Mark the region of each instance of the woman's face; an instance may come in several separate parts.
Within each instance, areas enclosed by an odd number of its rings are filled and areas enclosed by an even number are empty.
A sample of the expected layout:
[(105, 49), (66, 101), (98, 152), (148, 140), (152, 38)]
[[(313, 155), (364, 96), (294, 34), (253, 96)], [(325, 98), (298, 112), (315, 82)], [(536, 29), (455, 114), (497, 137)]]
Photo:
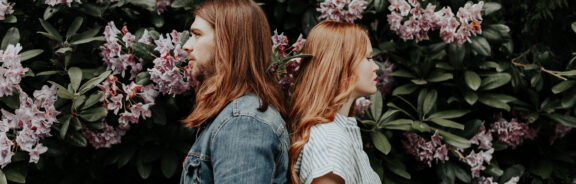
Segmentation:
[(355, 72), (358, 76), (358, 80), (353, 91), (352, 95), (356, 98), (373, 94), (377, 92), (377, 86), (376, 88), (377, 80), (377, 75), (376, 73), (379, 68), (372, 58), (373, 51), (370, 42), (368, 42), (366, 51), (365, 56), (360, 62), (356, 68)]

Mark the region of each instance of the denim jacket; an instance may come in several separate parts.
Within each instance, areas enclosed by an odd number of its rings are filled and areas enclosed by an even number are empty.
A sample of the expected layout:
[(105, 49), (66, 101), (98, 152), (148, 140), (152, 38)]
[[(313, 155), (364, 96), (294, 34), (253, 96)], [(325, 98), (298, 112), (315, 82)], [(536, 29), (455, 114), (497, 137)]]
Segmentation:
[(207, 122), (206, 127), (201, 130), (195, 142), (189, 152), (183, 164), (183, 168), (180, 184), (197, 183), (240, 183), (253, 184), (276, 183), (287, 183), (289, 137), (284, 122), (280, 114), (270, 105), (265, 112), (258, 111), (259, 104), (259, 98), (252, 94), (247, 94), (231, 102), (220, 112), (212, 122)]

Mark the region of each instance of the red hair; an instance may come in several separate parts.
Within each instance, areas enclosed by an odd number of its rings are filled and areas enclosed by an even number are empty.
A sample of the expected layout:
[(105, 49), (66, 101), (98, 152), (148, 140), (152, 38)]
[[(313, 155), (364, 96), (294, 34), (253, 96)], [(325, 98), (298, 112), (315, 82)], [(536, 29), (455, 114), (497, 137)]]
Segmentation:
[(285, 112), (283, 94), (274, 76), (265, 70), (269, 64), (272, 50), (270, 29), (265, 15), (261, 8), (254, 2), (250, 0), (212, 0), (204, 3), (195, 10), (195, 16), (200, 17), (207, 21), (214, 30), (215, 53), (214, 60), (210, 65), (214, 68), (214, 73), (206, 78), (196, 89), (196, 98), (194, 110), (189, 116), (181, 121), (191, 128), (198, 127), (210, 118), (214, 117), (230, 102), (247, 93), (253, 93), (260, 98), (260, 106), (257, 110), (264, 111), (271, 105), (284, 116)]
[(289, 158), (291, 181), (296, 184), (300, 182), (294, 168), (295, 164), (304, 146), (308, 141), (310, 137), (310, 129), (317, 124), (332, 122), (337, 112), (343, 105), (350, 96), (358, 79), (355, 69), (364, 57), (367, 50), (367, 43), (369, 43), (369, 38), (366, 30), (356, 24), (334, 21), (323, 21), (314, 27), (310, 32), (304, 47), (303, 53), (309, 54), (313, 55), (312, 59), (304, 62), (297, 80), (294, 93), (291, 99), (290, 120), (291, 130), (294, 134), (291, 136), (292, 142), (289, 151)]

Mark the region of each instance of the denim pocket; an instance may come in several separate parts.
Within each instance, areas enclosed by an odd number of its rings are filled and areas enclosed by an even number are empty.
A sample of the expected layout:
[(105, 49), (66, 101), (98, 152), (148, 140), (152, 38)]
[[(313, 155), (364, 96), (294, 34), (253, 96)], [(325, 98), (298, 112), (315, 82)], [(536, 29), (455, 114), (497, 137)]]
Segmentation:
[(200, 158), (197, 157), (193, 155), (188, 155), (188, 159), (187, 157), (185, 164), (184, 163), (183, 168), (186, 174), (183, 183), (199, 184), (201, 183), (200, 176), (200, 170), (201, 162)]

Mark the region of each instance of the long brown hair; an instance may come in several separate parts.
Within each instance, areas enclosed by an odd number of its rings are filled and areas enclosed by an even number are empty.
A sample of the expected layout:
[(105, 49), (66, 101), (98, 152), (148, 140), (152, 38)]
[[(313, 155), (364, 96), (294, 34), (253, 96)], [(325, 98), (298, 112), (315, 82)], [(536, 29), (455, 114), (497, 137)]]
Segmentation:
[(248, 93), (253, 93), (260, 98), (260, 106), (257, 110), (264, 111), (271, 105), (284, 116), (285, 112), (283, 95), (278, 84), (272, 74), (267, 72), (266, 69), (269, 63), (272, 49), (270, 28), (265, 15), (261, 8), (251, 0), (210, 0), (199, 6), (195, 11), (195, 16), (203, 18), (211, 25), (215, 32), (214, 40), (216, 49), (214, 59), (211, 64), (214, 69), (214, 73), (206, 78), (196, 90), (196, 98), (194, 110), (187, 118), (181, 121), (191, 128), (198, 127), (207, 120), (217, 115), (228, 103), (241, 96)]
[(289, 115), (291, 128), (293, 133), (291, 137), (292, 143), (289, 150), (290, 172), (292, 183), (300, 183), (294, 167), (297, 160), (304, 146), (309, 140), (311, 127), (321, 123), (325, 123), (333, 121), (338, 110), (342, 107), (346, 100), (351, 94), (358, 79), (355, 69), (363, 58), (367, 50), (367, 44), (369, 40), (366, 30), (356, 24), (334, 21), (323, 21), (314, 27), (310, 32), (304, 47), (303, 53), (314, 55), (311, 60), (304, 62), (297, 80), (294, 92), (290, 102), (291, 106)]

